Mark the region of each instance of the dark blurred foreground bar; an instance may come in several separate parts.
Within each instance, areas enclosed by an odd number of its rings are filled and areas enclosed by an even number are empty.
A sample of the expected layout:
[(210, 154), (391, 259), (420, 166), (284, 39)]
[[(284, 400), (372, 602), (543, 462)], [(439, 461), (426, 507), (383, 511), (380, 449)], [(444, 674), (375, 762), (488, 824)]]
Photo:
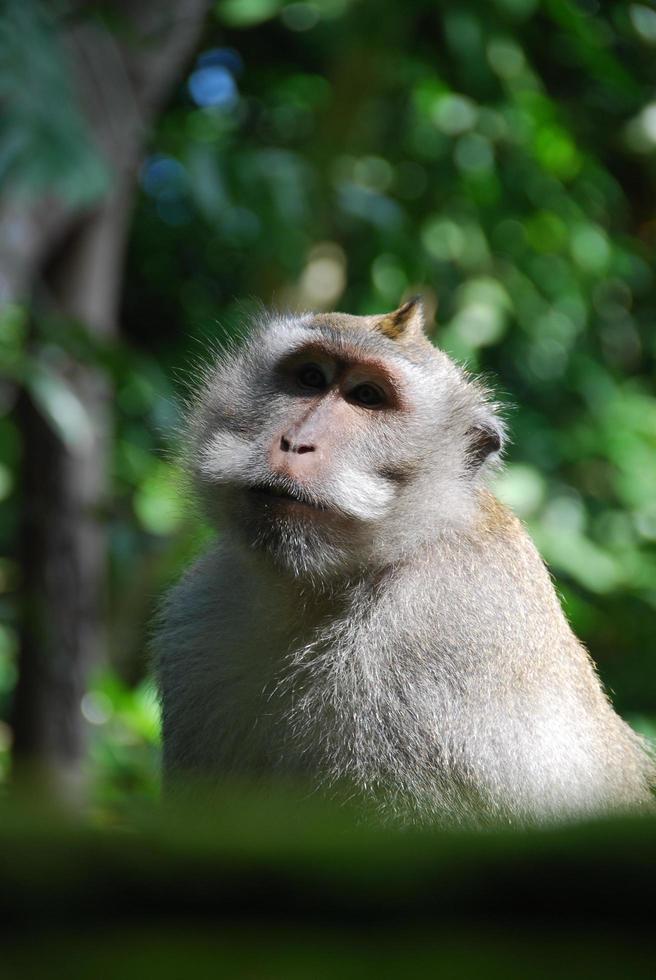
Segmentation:
[(30, 808), (5, 808), (0, 835), (0, 920), (3, 936), (0, 977), (183, 977), (199, 975), (264, 978), (420, 976), (437, 972), (446, 977), (654, 977), (654, 893), (656, 889), (656, 818), (601, 822), (535, 832), (498, 831), (475, 833), (371, 828), (357, 821), (350, 811), (312, 800), (292, 803), (284, 796), (227, 793), (206, 808), (170, 809), (138, 815), (119, 828), (103, 829)]

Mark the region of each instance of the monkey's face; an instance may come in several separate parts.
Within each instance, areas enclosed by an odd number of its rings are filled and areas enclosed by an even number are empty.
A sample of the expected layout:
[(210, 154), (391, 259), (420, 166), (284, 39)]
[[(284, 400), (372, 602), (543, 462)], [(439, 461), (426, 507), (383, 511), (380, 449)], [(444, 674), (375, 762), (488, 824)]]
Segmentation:
[(460, 372), (445, 356), (434, 350), (419, 331), (403, 344), (380, 328), (389, 318), (324, 315), (271, 321), (259, 329), (242, 349), (224, 359), (208, 381), (195, 422), (195, 472), (210, 514), (234, 529), (249, 546), (262, 550), (294, 574), (320, 577), (353, 573), (375, 561), (392, 561), (426, 531), (431, 514), (436, 522), (462, 505), (455, 485), (464, 481), (471, 458), (471, 411), (454, 421), (453, 405), (479, 401)]

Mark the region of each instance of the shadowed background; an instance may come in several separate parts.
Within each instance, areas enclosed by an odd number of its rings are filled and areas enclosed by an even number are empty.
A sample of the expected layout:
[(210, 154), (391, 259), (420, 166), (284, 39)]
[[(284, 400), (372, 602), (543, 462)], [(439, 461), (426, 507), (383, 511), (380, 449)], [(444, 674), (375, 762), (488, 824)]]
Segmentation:
[(147, 629), (158, 598), (208, 534), (183, 499), (171, 454), (185, 381), (259, 301), (296, 309), (339, 309), (362, 314), (386, 310), (418, 291), (437, 321), (436, 342), (462, 362), (489, 375), (507, 410), (513, 441), (496, 491), (525, 519), (554, 575), (572, 625), (591, 651), (620, 712), (647, 735), (656, 731), (656, 509), (655, 286), (653, 254), (656, 230), (656, 7), (647, 3), (547, 0), (487, 0), (478, 3), (376, 0), (233, 0), (127, 4), (4, 0), (0, 30), (0, 363), (0, 718), (1, 777), (37, 766), (61, 792), (81, 795), (107, 820), (158, 790), (158, 716), (147, 667)]

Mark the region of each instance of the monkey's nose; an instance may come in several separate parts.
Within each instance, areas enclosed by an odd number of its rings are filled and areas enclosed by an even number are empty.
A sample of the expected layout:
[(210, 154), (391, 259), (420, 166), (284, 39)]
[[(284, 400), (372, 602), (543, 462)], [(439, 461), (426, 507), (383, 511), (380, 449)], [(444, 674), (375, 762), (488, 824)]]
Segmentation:
[(298, 442), (291, 440), (284, 436), (282, 436), (280, 442), (280, 448), (283, 453), (295, 453), (300, 455), (305, 453), (314, 452), (316, 447), (310, 443), (304, 442)]

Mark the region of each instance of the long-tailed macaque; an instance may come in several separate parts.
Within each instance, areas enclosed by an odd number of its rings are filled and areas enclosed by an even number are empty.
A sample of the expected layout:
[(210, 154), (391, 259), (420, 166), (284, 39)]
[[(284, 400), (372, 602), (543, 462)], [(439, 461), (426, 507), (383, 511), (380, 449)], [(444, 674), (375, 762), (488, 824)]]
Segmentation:
[(388, 315), (304, 314), (263, 316), (242, 344), (224, 354), (204, 379), (187, 423), (186, 458), (206, 511), (221, 531), (219, 542), (193, 566), (165, 602), (156, 642), (163, 712), (165, 768), (172, 778), (187, 773), (212, 777), (299, 774), (319, 787), (345, 783), (386, 811), (408, 819), (466, 822), (533, 822), (649, 805), (655, 767), (644, 743), (612, 709), (587, 654), (564, 617), (549, 574), (522, 525), (484, 486), (499, 458), (505, 430), (488, 392), (425, 338), (421, 303), (414, 299)]

